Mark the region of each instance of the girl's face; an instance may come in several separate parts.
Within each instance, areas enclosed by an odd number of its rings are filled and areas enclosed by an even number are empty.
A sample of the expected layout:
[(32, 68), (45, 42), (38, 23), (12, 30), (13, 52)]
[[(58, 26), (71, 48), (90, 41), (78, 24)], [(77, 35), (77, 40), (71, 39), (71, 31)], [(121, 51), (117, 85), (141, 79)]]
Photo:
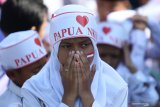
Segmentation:
[(62, 40), (59, 47), (58, 56), (60, 62), (63, 66), (65, 64), (69, 55), (69, 52), (74, 51), (83, 51), (83, 52), (86, 56), (86, 57), (88, 60), (90, 64), (91, 64), (91, 63), (93, 60), (94, 54), (93, 56), (94, 52), (94, 48), (92, 42), (89, 38), (85, 37), (80, 37), (78, 38), (74, 38)]

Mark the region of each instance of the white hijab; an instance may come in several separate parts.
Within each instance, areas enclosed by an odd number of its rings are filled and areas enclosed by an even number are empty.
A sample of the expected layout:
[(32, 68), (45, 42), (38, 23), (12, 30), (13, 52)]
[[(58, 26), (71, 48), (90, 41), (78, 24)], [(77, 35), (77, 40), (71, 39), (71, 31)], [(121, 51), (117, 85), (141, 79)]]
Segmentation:
[[(33, 95), (37, 97), (43, 101), (47, 107), (57, 107), (60, 105), (64, 91), (59, 70), (60, 72), (60, 63), (57, 56), (59, 47), (61, 40), (68, 39), (68, 38), (87, 37), (91, 39), (94, 49), (94, 58), (91, 65), (96, 64), (96, 72), (93, 80), (91, 86), (91, 91), (95, 100), (103, 107), (110, 107), (110, 105), (105, 105), (107, 104), (111, 104), (115, 95), (119, 90), (124, 82), (120, 81), (121, 79), (119, 75), (107, 64), (102, 61), (99, 56), (97, 47), (96, 46), (96, 42), (95, 38), (91, 36), (84, 33), (83, 36), (77, 35), (75, 35), (71, 37), (67, 35), (66, 35), (58, 41), (56, 43), (53, 38), (52, 40), (53, 44), (53, 49), (51, 55), (51, 56), (48, 62), (37, 75), (34, 76), (25, 83), (23, 87), (24, 88), (30, 91)], [(69, 5), (67, 6), (62, 7), (63, 12), (64, 11), (69, 10), (75, 10), (81, 11), (81, 12), (77, 14), (86, 15), (90, 15), (83, 6), (75, 5)], [(75, 104), (75, 107), (82, 107), (82, 103), (78, 99)], [(56, 21), (53, 20), (54, 23), (51, 23), (51, 34), (53, 34), (54, 30), (52, 28), (56, 22)], [(93, 25), (93, 20), (90, 24), (88, 21), (88, 25), (85, 26), (95, 27)], [(90, 16), (87, 20), (91, 20)], [(71, 27), (74, 22), (72, 20)], [(81, 13), (86, 10), (86, 13)], [(115, 89), (114, 84), (116, 84), (116, 88)], [(65, 24), (62, 21), (63, 25)], [(119, 83), (115, 82), (119, 81)], [(107, 91), (106, 87), (108, 87)], [(74, 27), (76, 26), (75, 24)], [(52, 36), (54, 35), (49, 35)]]

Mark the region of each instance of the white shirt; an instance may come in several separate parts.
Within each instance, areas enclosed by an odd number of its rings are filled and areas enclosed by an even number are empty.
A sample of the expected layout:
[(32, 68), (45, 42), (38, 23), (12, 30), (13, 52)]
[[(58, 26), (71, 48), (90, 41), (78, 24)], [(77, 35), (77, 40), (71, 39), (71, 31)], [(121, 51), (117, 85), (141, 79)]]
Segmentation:
[(0, 97), (0, 106), (3, 107), (22, 107), (22, 106), (21, 99), (22, 101), (21, 96), (21, 89), (17, 86), (11, 81), (10, 80), (8, 88)]
[(0, 90), (0, 96), (6, 91), (8, 87), (9, 79), (7, 75), (5, 74), (4, 74), (0, 76), (0, 87), (1, 85)]

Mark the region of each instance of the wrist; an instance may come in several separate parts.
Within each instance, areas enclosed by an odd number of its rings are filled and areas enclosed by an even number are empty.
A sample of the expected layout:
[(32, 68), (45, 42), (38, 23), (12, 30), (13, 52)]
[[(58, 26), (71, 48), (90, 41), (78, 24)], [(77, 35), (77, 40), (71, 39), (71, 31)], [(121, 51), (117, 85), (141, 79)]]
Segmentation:
[(85, 95), (80, 97), (84, 107), (92, 107), (93, 101), (94, 103), (94, 98), (92, 94), (93, 93), (86, 93), (88, 94), (83, 94)]
[(66, 96), (68, 95), (63, 95), (62, 102), (68, 106), (70, 107), (74, 107), (75, 98), (74, 97)]

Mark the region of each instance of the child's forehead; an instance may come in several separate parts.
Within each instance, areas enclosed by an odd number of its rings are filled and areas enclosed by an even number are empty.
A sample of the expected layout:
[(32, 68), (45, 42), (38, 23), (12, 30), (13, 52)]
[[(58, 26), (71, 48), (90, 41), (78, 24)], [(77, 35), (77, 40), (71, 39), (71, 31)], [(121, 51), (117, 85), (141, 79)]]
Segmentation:
[(61, 43), (80, 43), (87, 42), (91, 42), (91, 39), (87, 37), (79, 37), (77, 38), (71, 38), (62, 40)]

